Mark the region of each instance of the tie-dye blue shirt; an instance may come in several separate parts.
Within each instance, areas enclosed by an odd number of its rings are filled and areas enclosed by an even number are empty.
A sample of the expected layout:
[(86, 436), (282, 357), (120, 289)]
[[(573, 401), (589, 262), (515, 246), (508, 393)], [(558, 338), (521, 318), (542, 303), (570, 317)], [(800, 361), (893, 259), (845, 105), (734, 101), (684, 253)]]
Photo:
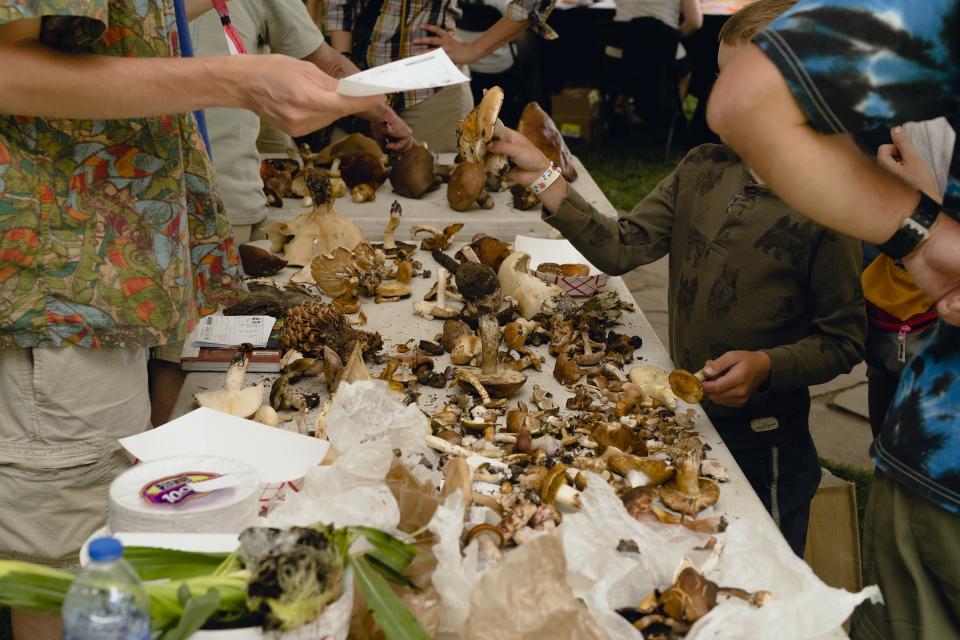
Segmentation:
[[(823, 133), (855, 132), (945, 116), (956, 123), (960, 114), (960, 0), (802, 0), (755, 39), (762, 50), (775, 63), (815, 129)], [(872, 450), (878, 467), (952, 512), (960, 511), (960, 329), (941, 324), (935, 338), (907, 367), (883, 429)], [(960, 144), (954, 150), (944, 208), (956, 218), (960, 211)]]

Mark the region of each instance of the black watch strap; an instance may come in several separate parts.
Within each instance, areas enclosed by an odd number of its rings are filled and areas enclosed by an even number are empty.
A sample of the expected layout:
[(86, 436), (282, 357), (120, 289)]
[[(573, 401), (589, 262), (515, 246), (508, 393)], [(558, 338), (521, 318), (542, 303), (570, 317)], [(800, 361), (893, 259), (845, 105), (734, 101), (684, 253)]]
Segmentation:
[(878, 247), (882, 252), (897, 260), (904, 258), (929, 237), (929, 230), (941, 211), (942, 206), (923, 193), (920, 193), (920, 202), (911, 217), (905, 219), (896, 233), (887, 241)]

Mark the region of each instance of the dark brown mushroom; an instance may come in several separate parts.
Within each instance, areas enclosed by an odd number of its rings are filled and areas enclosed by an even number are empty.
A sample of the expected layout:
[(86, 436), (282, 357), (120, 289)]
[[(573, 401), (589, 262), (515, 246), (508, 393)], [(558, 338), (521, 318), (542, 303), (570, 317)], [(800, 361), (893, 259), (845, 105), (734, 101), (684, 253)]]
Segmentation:
[(238, 248), (244, 272), (246, 275), (254, 277), (264, 277), (273, 275), (277, 273), (287, 266), (287, 262), (281, 258), (265, 250), (254, 245), (245, 244), (241, 244)]
[(389, 177), (394, 192), (401, 196), (418, 199), (428, 192), (438, 187), (440, 182), (435, 172), (435, 162), (433, 156), (426, 147), (421, 144), (417, 144), (394, 161)]

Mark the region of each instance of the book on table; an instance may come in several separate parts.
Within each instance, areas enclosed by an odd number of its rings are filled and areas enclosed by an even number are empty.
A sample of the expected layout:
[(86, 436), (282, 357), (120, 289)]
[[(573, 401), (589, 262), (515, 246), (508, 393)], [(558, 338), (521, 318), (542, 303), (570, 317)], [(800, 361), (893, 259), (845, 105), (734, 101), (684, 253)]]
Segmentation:
[[(239, 351), (239, 345), (245, 342), (244, 337), (252, 334), (243, 332), (242, 328), (257, 324), (252, 318), (267, 318), (264, 316), (209, 316), (201, 321), (185, 340), (181, 356), (181, 368), (185, 371), (198, 371), (217, 372), (226, 371), (233, 359)], [(247, 371), (251, 373), (272, 373), (281, 371), (281, 358), (284, 352), (281, 346), (282, 328), (282, 321), (275, 321), (266, 340), (257, 340), (253, 343), (253, 348), (248, 350), (249, 360)], [(204, 329), (208, 329), (211, 323), (224, 322), (227, 318), (238, 323), (236, 331), (221, 327), (220, 336), (230, 336), (226, 340), (233, 345), (211, 343), (202, 339)], [(237, 340), (230, 340), (231, 336)]]

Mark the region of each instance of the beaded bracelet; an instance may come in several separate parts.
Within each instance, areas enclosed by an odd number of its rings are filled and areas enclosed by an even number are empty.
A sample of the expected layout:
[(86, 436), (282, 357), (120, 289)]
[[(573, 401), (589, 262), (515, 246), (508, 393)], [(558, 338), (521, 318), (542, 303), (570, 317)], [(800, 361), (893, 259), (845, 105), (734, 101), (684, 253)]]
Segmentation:
[(549, 166), (540, 177), (535, 180), (528, 186), (529, 190), (535, 194), (540, 194), (549, 188), (561, 174), (560, 170), (555, 163), (551, 162)]

